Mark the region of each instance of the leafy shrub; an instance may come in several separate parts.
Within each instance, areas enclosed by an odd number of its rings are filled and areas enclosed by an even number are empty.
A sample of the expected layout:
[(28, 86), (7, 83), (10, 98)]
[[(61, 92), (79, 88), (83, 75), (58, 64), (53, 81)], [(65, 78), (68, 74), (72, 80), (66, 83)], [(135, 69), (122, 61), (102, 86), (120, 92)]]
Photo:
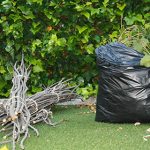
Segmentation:
[(116, 40), (120, 42), (125, 44), (126, 46), (131, 47), (140, 52), (144, 54), (144, 56), (141, 60), (141, 66), (150, 67), (150, 40), (147, 35), (149, 35), (150, 32), (149, 31), (150, 27), (149, 27), (146, 29), (140, 26), (134, 25), (132, 26), (131, 26), (127, 28), (123, 28), (120, 30), (120, 34), (118, 36)]
[(127, 25), (138, 24), (142, 25), (146, 27), (150, 26), (149, 22), (149, 11), (148, 0), (131, 1), (129, 0), (106, 0), (102, 1), (94, 0), (87, 0), (83, 1), (77, 0), (70, 1), (66, 0), (53, 0), (49, 1), (45, 0), (2, 0), (0, 7), (1, 18), (0, 21), (0, 30), (1, 34), (0, 39), (1, 43), (0, 62), (0, 97), (6, 97), (9, 95), (9, 91), (11, 87), (11, 81), (13, 69), (13, 65), (16, 60), (21, 60), (21, 54), (24, 53), (26, 63), (32, 65), (32, 71), (29, 83), (29, 92), (34, 93), (41, 90), (44, 85), (46, 86), (64, 77), (68, 78), (73, 77), (75, 82), (80, 82), (81, 77), (84, 81), (81, 88), (88, 88), (88, 84), (92, 84), (93, 88), (94, 88), (97, 81), (97, 75), (94, 50), (98, 46), (107, 42), (109, 38), (114, 39), (118, 33), (120, 28), (120, 24), (127, 26)]

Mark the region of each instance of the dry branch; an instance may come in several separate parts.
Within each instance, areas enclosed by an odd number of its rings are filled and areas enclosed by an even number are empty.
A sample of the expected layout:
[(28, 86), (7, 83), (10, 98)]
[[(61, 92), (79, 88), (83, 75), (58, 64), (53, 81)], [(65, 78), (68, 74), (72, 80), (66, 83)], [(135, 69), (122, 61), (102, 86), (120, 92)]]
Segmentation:
[(24, 142), (27, 138), (29, 135), (29, 128), (33, 129), (38, 137), (39, 133), (37, 129), (32, 126), (32, 124), (35, 124), (40, 122), (44, 122), (49, 125), (53, 125), (57, 124), (52, 122), (52, 113), (51, 108), (54, 104), (71, 100), (77, 98), (77, 94), (74, 92), (76, 87), (69, 87), (68, 83), (69, 83), (70, 80), (65, 80), (63, 79), (60, 81), (47, 88), (41, 92), (39, 92), (31, 96), (27, 96), (26, 93), (28, 88), (27, 88), (26, 84), (29, 77), (30, 71), (25, 67), (24, 62), (22, 57), (21, 65), (17, 67), (17, 62), (14, 66), (14, 75), (12, 80), (13, 84), (10, 94), (10, 98), (8, 99), (1, 99), (0, 102), (0, 128), (1, 126), (0, 132), (4, 132), (5, 134), (4, 139), (10, 138), (9, 139), (5, 141), (0, 143), (1, 144), (12, 142), (13, 148), (13, 150), (15, 150), (16, 141), (20, 143), (20, 148), (24, 150)]

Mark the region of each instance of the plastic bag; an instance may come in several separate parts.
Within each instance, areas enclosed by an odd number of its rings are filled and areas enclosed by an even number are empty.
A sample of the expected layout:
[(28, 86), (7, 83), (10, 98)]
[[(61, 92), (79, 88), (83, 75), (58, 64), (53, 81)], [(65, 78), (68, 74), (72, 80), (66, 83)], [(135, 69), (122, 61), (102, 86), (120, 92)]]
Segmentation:
[(150, 68), (141, 67), (139, 66), (141, 58), (143, 57), (143, 55), (132, 49), (125, 46), (125, 45), (118, 43), (111, 43), (113, 44), (108, 44), (97, 49), (96, 50), (97, 62), (99, 70), (99, 88), (97, 97), (96, 108), (96, 121), (109, 122), (123, 123), (128, 122), (150, 122)]
[(125, 67), (130, 66), (130, 67), (133, 66), (139, 66), (140, 64), (141, 57), (142, 59), (144, 55), (135, 50), (131, 48), (126, 47), (124, 44), (119, 43), (115, 42), (115, 43), (106, 44), (105, 46), (102, 46), (96, 49), (96, 53), (98, 65), (103, 66), (113, 65), (122, 66), (127, 66)]

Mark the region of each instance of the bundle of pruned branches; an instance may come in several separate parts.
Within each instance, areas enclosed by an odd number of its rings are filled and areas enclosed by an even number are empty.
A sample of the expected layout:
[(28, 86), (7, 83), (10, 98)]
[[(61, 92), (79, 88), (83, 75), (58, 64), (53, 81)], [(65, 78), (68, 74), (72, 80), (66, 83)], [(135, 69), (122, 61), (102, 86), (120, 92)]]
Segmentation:
[(32, 126), (32, 125), (42, 121), (49, 125), (53, 125), (57, 124), (52, 122), (52, 117), (51, 106), (57, 103), (58, 103), (71, 100), (77, 98), (77, 94), (75, 92), (75, 88), (77, 87), (70, 87), (68, 84), (70, 80), (66, 80), (62, 79), (62, 80), (45, 89), (44, 91), (40, 92), (37, 93), (31, 96), (27, 96), (26, 94), (27, 90), (28, 89), (26, 84), (30, 73), (29, 68), (26, 68), (24, 64), (23, 58), (22, 57), (21, 65), (17, 67), (17, 62), (14, 66), (14, 75), (12, 80), (13, 84), (10, 94), (10, 95), (9, 99), (1, 99), (0, 102), (0, 125), (1, 129), (0, 132), (4, 132), (5, 134), (4, 138), (6, 141), (0, 143), (1, 144), (12, 142), (13, 146), (12, 150), (16, 150), (15, 149), (16, 142), (19, 142), (21, 150), (22, 149), (24, 149), (24, 142), (29, 135), (29, 128), (33, 129), (36, 133), (38, 137), (39, 133), (37, 129)]

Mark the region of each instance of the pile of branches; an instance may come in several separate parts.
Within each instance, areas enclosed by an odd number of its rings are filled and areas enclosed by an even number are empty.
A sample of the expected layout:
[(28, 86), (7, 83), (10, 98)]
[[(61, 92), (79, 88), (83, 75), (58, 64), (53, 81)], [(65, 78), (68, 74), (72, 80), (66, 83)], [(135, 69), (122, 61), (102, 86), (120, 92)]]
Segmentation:
[(29, 128), (33, 129), (38, 137), (39, 133), (38, 130), (32, 125), (40, 122), (44, 122), (47, 124), (53, 126), (57, 124), (52, 122), (52, 113), (51, 108), (54, 104), (71, 100), (77, 98), (77, 94), (75, 92), (75, 88), (77, 87), (70, 87), (68, 84), (70, 80), (66, 80), (62, 79), (62, 80), (45, 89), (44, 91), (40, 92), (37, 93), (31, 96), (27, 96), (26, 92), (27, 92), (28, 89), (26, 84), (29, 77), (30, 72), (29, 67), (27, 69), (24, 64), (23, 57), (21, 63), (22, 64), (17, 67), (17, 62), (14, 66), (14, 71), (13, 80), (12, 78), (13, 85), (11, 90), (9, 99), (1, 99), (0, 102), (0, 125), (1, 129), (0, 132), (4, 132), (5, 134), (4, 139), (7, 140), (0, 143), (1, 144), (12, 142), (12, 149), (15, 150), (16, 148), (16, 142), (19, 142), (20, 148), (24, 150), (24, 142), (27, 138), (29, 135)]

